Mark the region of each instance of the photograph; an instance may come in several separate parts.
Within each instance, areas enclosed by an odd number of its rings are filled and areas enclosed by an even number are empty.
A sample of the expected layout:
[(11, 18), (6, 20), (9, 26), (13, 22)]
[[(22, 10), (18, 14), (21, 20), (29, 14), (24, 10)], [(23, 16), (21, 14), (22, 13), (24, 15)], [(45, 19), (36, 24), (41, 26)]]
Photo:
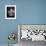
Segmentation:
[(5, 5), (5, 19), (16, 19), (16, 5)]

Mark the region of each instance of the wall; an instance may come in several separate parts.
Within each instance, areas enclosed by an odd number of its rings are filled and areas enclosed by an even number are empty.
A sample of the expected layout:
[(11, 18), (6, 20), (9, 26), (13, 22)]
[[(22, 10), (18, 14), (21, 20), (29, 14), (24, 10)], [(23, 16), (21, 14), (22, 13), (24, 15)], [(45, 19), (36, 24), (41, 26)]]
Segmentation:
[[(7, 35), (8, 37), (9, 32), (13, 31), (16, 32), (17, 35), (18, 30), (17, 29), (17, 25), (20, 24), (46, 24), (46, 0), (4, 0), (6, 1), (2, 0), (0, 2), (0, 44), (3, 43), (3, 44), (7, 44), (8, 42)], [(16, 14), (17, 19), (15, 20), (6, 20), (5, 17), (5, 5), (7, 5), (8, 4), (16, 4), (16, 11), (17, 9)], [(17, 39), (16, 42), (17, 44)]]
[(17, 22), (17, 23), (22, 24), (46, 24), (46, 0), (16, 0), (17, 10), (17, 19), (18, 17)]
[[(16, 32), (16, 36), (18, 34), (17, 31), (18, 33), (17, 28), (17, 24), (16, 20), (6, 20), (5, 17), (5, 5), (15, 5), (16, 4), (16, 0), (11, 0), (13, 1), (9, 0), (7, 0), (3, 1), (5, 0), (0, 0), (0, 44), (7, 44), (9, 42), (8, 37), (9, 33), (12, 32)], [(15, 43), (19, 42), (17, 40), (19, 38), (16, 38), (16, 39)]]

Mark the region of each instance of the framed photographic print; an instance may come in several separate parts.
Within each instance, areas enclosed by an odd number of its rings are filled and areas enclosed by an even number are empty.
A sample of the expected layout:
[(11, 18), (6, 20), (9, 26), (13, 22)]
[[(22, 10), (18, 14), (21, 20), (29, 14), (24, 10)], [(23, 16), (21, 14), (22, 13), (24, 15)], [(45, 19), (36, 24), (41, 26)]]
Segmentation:
[(16, 19), (16, 5), (5, 5), (5, 19)]

